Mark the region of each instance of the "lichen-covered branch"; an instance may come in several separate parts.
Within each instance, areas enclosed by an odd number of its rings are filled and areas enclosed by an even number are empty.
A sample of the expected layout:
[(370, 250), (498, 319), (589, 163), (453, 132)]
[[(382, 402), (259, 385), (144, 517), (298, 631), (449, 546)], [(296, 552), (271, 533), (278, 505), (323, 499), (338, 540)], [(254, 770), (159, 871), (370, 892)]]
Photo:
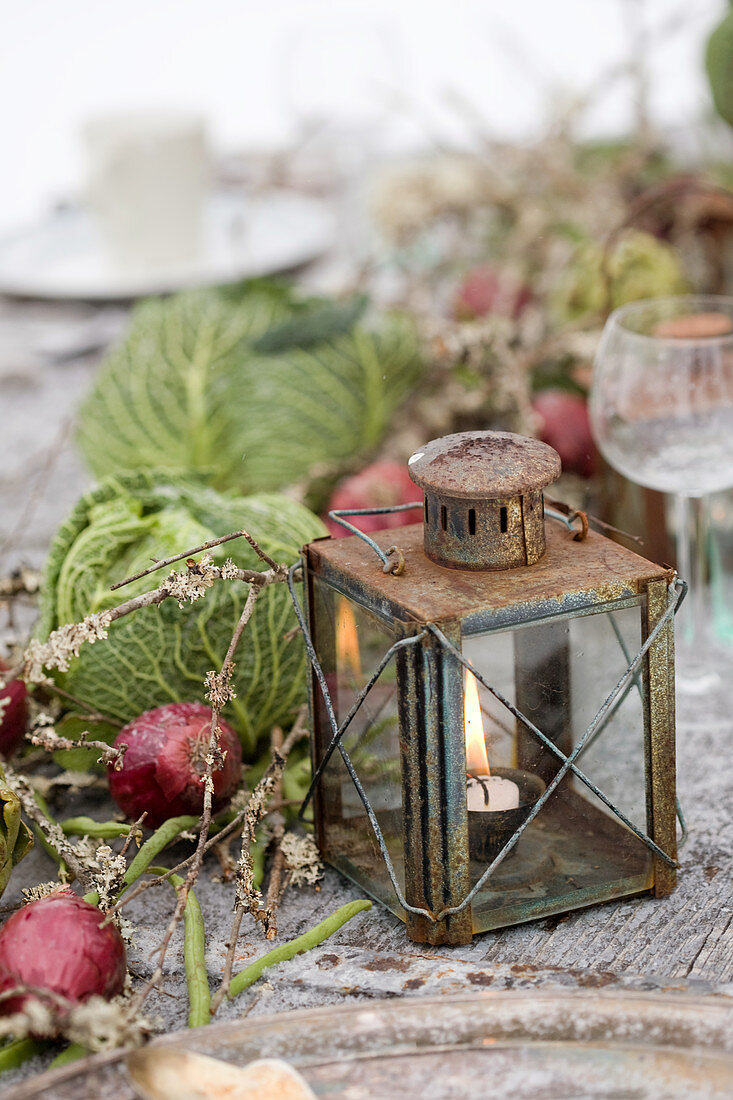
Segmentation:
[(175, 599), (182, 608), (185, 602), (192, 603), (203, 597), (208, 589), (218, 580), (237, 580), (254, 586), (258, 591), (271, 584), (286, 581), (287, 565), (276, 565), (265, 571), (241, 569), (229, 559), (221, 566), (214, 565), (208, 552), (199, 562), (188, 562), (185, 570), (173, 571), (162, 585), (128, 600), (110, 609), (88, 615), (81, 622), (66, 624), (51, 632), (45, 643), (33, 638), (24, 652), (21, 665), (7, 673), (7, 680), (20, 677), (33, 684), (44, 679), (43, 669), (57, 669), (63, 672), (68, 671), (71, 660), (79, 655), (82, 645), (106, 639), (112, 623), (144, 607), (158, 605), (168, 598)]
[(6, 783), (19, 799), (24, 813), (30, 820), (37, 824), (43, 834), (78, 880), (85, 891), (93, 889), (92, 873), (89, 867), (76, 848), (68, 839), (59, 825), (48, 817), (39, 806), (34, 792), (28, 781), (6, 763), (4, 767)]
[[(47, 724), (36, 719), (35, 728), (27, 737), (31, 744), (43, 748), (48, 752), (81, 748), (92, 748), (100, 750), (100, 755), (96, 762), (121, 771), (124, 755), (128, 747), (125, 742), (117, 746), (109, 746), (106, 742), (90, 739), (88, 731), (83, 731), (77, 740), (59, 736), (53, 724)], [(43, 715), (39, 718), (48, 718)]]
[[(219, 673), (210, 672), (207, 676), (207, 693), (212, 709), (211, 730), (204, 775), (204, 800), (196, 848), (186, 877), (178, 891), (176, 906), (158, 950), (158, 962), (150, 979), (133, 1000), (132, 1010), (136, 1011), (144, 1002), (148, 994), (162, 978), (164, 961), (172, 936), (184, 912), (189, 892), (195, 884), (205, 855), (212, 814), (213, 781), (212, 776), (214, 769), (221, 766), (222, 760), (219, 738), (220, 734), (219, 718), (221, 709), (231, 697), (231, 679), (236, 651), (244, 629), (252, 614), (257, 599), (264, 586), (287, 578), (287, 567), (274, 565), (268, 572), (250, 580), (250, 591), (229, 645)], [(189, 565), (185, 574), (175, 574), (181, 581), (181, 585), (175, 587), (172, 596), (195, 599), (212, 583), (211, 574), (215, 569), (206, 556), (195, 566)], [(218, 571), (225, 570), (227, 575), (243, 573), (229, 561)], [(193, 596), (186, 593), (183, 583), (185, 579), (193, 588)]]
[(271, 761), (252, 793), (242, 816), (240, 857), (237, 864), (235, 906), (227, 947), (227, 955), (221, 984), (213, 999), (211, 1010), (213, 1015), (228, 994), (237, 942), (244, 913), (249, 911), (256, 920), (265, 920), (266, 910), (262, 908), (262, 896), (255, 883), (251, 846), (255, 839), (255, 828), (267, 812), (270, 800), (278, 787), (289, 753), (298, 740), (308, 734), (304, 724), (306, 709), (301, 708), (292, 729), (280, 748), (273, 747)]

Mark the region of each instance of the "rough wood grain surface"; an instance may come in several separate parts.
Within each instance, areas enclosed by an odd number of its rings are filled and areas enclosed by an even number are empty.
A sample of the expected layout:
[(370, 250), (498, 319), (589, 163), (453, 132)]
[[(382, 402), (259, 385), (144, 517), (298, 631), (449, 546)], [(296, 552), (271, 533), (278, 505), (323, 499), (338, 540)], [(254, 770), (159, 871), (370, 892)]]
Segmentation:
[[(248, 1011), (258, 1015), (286, 1009), (387, 996), (416, 996), (476, 988), (564, 986), (715, 990), (733, 994), (732, 872), (733, 868), (733, 677), (728, 700), (715, 707), (705, 699), (695, 709), (682, 702), (678, 714), (678, 791), (688, 819), (689, 841), (681, 850), (679, 884), (669, 899), (644, 898), (617, 902), (477, 937), (469, 947), (420, 948), (406, 939), (402, 923), (378, 907), (354, 919), (321, 948), (276, 967), (235, 1002), (222, 1007), (221, 1018), (232, 1018)], [(71, 427), (61, 432), (61, 421), (70, 416), (93, 375), (97, 360), (94, 355), (60, 362), (37, 350), (40, 339), (64, 332), (70, 317), (78, 324), (79, 312), (15, 304), (0, 305), (0, 400), (3, 428), (0, 434), (0, 544), (12, 537), (2, 556), (2, 574), (20, 562), (39, 567), (54, 530), (90, 480), (74, 451)], [(329, 870), (320, 889), (289, 890), (279, 920), (279, 941), (296, 936), (360, 892)], [(207, 966), (213, 984), (222, 973), (232, 905), (232, 888), (215, 880), (218, 867), (209, 866), (196, 889), (207, 923)], [(136, 945), (129, 954), (133, 973), (143, 979), (151, 973), (150, 953), (171, 910), (170, 891), (148, 891), (126, 911), (136, 928)], [(166, 1031), (185, 1026), (187, 1006), (179, 935), (166, 962), (166, 987), (151, 998), (151, 1009)], [(37, 849), (18, 869), (1, 904), (17, 901), (21, 886), (53, 877), (53, 866)], [(270, 948), (257, 927), (243, 926), (235, 968)], [(87, 796), (82, 809), (101, 816), (110, 811), (103, 795)], [(11, 1089), (17, 1074), (0, 1083), (0, 1090)], [(25, 1071), (37, 1070), (42, 1064), (36, 1059)]]

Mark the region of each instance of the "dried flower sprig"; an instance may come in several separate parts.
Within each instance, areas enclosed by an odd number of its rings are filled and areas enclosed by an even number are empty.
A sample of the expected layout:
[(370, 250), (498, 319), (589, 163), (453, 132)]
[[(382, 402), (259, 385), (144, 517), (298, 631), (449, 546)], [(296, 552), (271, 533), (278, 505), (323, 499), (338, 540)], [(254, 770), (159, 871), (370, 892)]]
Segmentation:
[(12, 1036), (16, 1041), (31, 1038), (65, 1039), (79, 1044), (90, 1051), (138, 1047), (153, 1030), (151, 1022), (141, 1015), (131, 1019), (127, 1010), (129, 998), (123, 994), (110, 1000), (94, 995), (79, 1005), (46, 989), (20, 985), (0, 995), (4, 999), (27, 993), (34, 995), (27, 999), (22, 1011), (0, 1018), (0, 1036)]

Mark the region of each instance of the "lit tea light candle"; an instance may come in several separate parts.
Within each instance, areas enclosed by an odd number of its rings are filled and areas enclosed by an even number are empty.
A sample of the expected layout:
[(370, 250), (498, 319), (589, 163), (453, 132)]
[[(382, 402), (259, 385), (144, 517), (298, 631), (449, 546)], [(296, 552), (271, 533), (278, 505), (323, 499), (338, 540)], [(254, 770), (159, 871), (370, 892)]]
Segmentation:
[(519, 808), (519, 785), (512, 780), (491, 774), (487, 755), (477, 680), (473, 674), (467, 671), (464, 701), (464, 719), (466, 746), (467, 788), (467, 807), (469, 811), (492, 813)]

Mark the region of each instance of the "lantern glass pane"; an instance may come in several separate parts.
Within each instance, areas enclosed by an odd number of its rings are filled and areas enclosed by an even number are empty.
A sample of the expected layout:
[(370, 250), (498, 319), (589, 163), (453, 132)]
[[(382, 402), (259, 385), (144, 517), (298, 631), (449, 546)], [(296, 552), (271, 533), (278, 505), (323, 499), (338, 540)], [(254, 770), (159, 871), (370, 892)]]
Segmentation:
[[(474, 928), (478, 931), (647, 890), (652, 886), (652, 857), (647, 847), (577, 775), (566, 774), (548, 797), (509, 855), (499, 864), (473, 902)], [(567, 756), (579, 742), (642, 643), (639, 603), (616, 608), (610, 605), (590, 615), (545, 620), (509, 630), (463, 638), (463, 653), (479, 672)], [(479, 695), (490, 771), (519, 787), (519, 812), (469, 812), (469, 835), (473, 830), (471, 880), (475, 884), (498, 850), (537, 803), (562, 766), (563, 762), (481, 685)], [(646, 796), (643, 682), (639, 674), (586, 745), (576, 764), (598, 789), (640, 829), (646, 832)]]
[[(402, 889), (404, 885), (401, 765), (395, 660), (390, 660), (351, 721), (342, 741), (376, 816)], [(314, 600), (319, 655), (339, 725), (345, 720), (359, 695), (394, 640), (383, 621), (347, 597), (315, 579)], [(318, 798), (324, 853), (333, 864), (390, 907), (398, 906), (375, 835), (357, 790), (338, 750), (334, 752), (323, 774)], [(316, 708), (316, 755), (319, 760), (331, 737), (322, 702)]]

